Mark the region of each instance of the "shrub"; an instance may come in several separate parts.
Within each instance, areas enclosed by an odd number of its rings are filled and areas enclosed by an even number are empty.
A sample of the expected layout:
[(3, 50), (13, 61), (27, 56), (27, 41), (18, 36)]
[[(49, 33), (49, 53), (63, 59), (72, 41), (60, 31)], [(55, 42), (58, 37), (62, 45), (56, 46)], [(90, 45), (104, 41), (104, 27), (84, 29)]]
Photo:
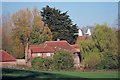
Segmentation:
[(91, 69), (95, 68), (95, 67), (99, 62), (100, 64), (101, 59), (99, 53), (95, 52), (92, 52), (88, 54), (83, 61), (83, 65), (84, 64), (86, 68), (93, 68)]
[(43, 65), (44, 69), (47, 70), (53, 70), (54, 68), (53, 63), (53, 59), (49, 57), (48, 58), (44, 58)]
[(97, 69), (117, 69), (118, 68), (118, 64), (117, 55), (112, 54), (114, 53), (108, 52), (107, 52), (103, 53), (102, 57), (103, 55), (101, 62), (97, 65), (96, 66)]
[(37, 57), (33, 59), (32, 62), (32, 67), (35, 69), (47, 70), (51, 70), (53, 67), (53, 63), (52, 58), (43, 58)]
[(53, 56), (54, 62), (54, 68), (57, 70), (69, 70), (73, 68), (74, 64), (74, 60), (72, 55), (73, 54), (69, 52), (64, 50), (58, 50), (57, 52), (56, 50), (56, 54)]
[(43, 65), (44, 59), (39, 57), (35, 57), (37, 58), (32, 59), (31, 64), (34, 69), (43, 69), (44, 68)]
[(34, 69), (45, 70), (71, 70), (73, 68), (74, 64), (74, 62), (73, 64), (74, 60), (72, 55), (73, 54), (69, 52), (64, 50), (59, 50), (57, 51), (56, 51), (55, 55), (52, 57), (43, 58), (37, 57), (33, 59), (32, 60), (32, 66)]

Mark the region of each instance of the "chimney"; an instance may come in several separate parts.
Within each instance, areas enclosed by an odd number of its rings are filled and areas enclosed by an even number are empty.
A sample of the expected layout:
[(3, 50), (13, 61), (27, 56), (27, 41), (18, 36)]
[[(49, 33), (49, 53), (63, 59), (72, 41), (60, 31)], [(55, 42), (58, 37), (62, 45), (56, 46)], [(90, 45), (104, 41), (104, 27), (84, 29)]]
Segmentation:
[(60, 41), (59, 37), (57, 40), (58, 41)]

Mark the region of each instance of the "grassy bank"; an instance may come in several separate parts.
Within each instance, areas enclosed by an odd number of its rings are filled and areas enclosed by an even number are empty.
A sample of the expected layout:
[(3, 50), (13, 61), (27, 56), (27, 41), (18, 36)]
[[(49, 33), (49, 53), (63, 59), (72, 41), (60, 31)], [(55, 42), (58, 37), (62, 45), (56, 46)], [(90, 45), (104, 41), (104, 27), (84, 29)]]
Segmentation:
[(113, 80), (119, 80), (117, 79), (118, 77), (118, 73), (117, 71), (111, 72), (53, 72), (43, 71), (39, 71), (33, 70), (35, 71), (31, 70), (33, 71), (29, 70), (26, 70), (14, 69), (4, 69), (6, 68), (2, 69), (2, 74), (3, 80), (5, 79), (6, 80), (39, 80), (44, 79), (46, 78), (48, 80), (47, 78), (51, 79), (50, 78), (52, 79), (50, 80), (53, 80), (53, 78), (56, 80), (57, 78), (57, 80), (61, 78), (67, 79), (69, 78), (84, 79), (88, 79), (86, 80), (90, 79), (91, 80), (96, 79), (100, 79), (104, 80), (102, 78), (106, 79), (109, 78), (109, 80), (110, 80), (111, 77), (111, 80), (115, 79)]

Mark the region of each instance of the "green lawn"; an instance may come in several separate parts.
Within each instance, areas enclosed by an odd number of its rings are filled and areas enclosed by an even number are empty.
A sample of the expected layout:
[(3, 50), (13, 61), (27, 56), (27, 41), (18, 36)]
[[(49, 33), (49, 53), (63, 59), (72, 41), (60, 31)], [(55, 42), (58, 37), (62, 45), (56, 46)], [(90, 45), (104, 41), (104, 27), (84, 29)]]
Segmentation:
[(110, 80), (110, 78), (112, 78), (111, 80), (119, 80), (117, 79), (118, 77), (118, 73), (117, 71), (113, 72), (55, 72), (39, 71), (25, 70), (13, 69), (2, 69), (2, 74), (3, 80), (41, 80), (46, 79), (48, 80), (49, 77), (49, 80), (54, 80), (58, 79), (56, 80), (61, 80), (61, 78), (66, 80), (66, 79), (70, 80), (71, 77), (71, 80), (73, 80), (73, 78), (75, 79), (79, 79), (77, 80), (82, 79), (93, 80), (93, 79), (97, 80), (95, 79), (103, 80), (102, 78), (106, 79), (109, 78), (109, 79)]

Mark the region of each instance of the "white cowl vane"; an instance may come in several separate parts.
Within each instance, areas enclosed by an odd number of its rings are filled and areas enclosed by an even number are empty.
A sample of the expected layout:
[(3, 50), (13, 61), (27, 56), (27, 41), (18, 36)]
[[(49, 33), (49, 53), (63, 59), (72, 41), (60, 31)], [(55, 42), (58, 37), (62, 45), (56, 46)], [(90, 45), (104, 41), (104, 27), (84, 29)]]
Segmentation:
[(83, 36), (82, 31), (80, 28), (78, 31), (78, 36)]
[(91, 32), (90, 29), (88, 29), (86, 34), (90, 36), (91, 36)]
[(82, 31), (81, 29), (78, 29), (78, 33), (74, 33), (74, 35), (83, 36)]

